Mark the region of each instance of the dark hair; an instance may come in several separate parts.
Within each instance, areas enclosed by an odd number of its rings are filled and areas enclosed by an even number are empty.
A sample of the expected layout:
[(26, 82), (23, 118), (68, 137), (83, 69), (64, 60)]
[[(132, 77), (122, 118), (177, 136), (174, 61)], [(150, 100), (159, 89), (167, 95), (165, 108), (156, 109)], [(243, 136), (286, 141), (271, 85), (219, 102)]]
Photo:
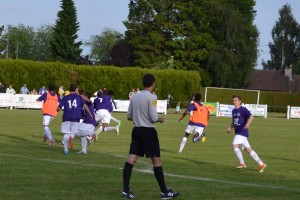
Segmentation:
[(77, 90), (77, 85), (75, 84), (71, 84), (69, 89), (71, 93), (72, 92), (75, 92), (76, 88)]
[(100, 91), (97, 92), (97, 97), (100, 97), (104, 94)]
[(152, 74), (145, 74), (143, 78), (143, 83), (144, 87), (148, 87), (152, 86), (155, 81), (155, 76)]
[(196, 93), (194, 97), (195, 102), (196, 101), (200, 101), (201, 99), (201, 94), (200, 93)]
[(91, 97), (91, 93), (89, 92), (85, 92), (84, 94), (89, 100)]
[(232, 98), (232, 99), (235, 98), (240, 99), (238, 100), (242, 101), (242, 98), (240, 96), (236, 95), (235, 94)]
[(57, 88), (53, 85), (50, 85), (49, 87), (49, 91), (53, 91), (52, 92)]
[(84, 89), (79, 89), (78, 92), (81, 96), (82, 95), (84, 94)]
[(113, 96), (114, 92), (112, 90), (108, 90), (107, 93), (107, 95)]

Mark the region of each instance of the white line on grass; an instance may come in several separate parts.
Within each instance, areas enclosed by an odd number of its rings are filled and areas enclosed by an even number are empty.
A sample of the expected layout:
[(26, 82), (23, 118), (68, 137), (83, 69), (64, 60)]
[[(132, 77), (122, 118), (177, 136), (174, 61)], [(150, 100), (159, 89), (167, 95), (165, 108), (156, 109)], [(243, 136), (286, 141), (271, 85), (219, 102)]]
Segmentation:
[[(228, 184), (241, 186), (245, 186), (263, 188), (273, 189), (280, 190), (287, 190), (291, 191), (300, 192), (300, 189), (284, 187), (279, 186), (263, 185), (259, 184), (247, 183), (231, 181), (221, 180), (209, 178), (198, 177), (186, 176), (177, 174), (165, 173), (165, 176), (174, 177), (189, 180), (196, 180), (201, 181), (214, 182)], [(69, 161), (64, 160), (60, 160), (50, 159), (40, 158), (30, 157), (22, 155), (16, 155), (12, 154), (0, 153), (1, 156), (14, 157), (27, 159), (39, 161), (45, 161), (55, 163), (62, 163), (75, 165), (79, 165), (93, 167), (101, 167), (105, 168), (123, 170), (123, 168), (115, 167), (109, 165), (93, 164), (88, 164)], [(149, 170), (141, 169), (135, 169), (133, 170), (141, 173), (152, 174), (153, 174), (153, 171)], [(118, 157), (124, 157), (119, 155), (113, 154), (110, 155)]]

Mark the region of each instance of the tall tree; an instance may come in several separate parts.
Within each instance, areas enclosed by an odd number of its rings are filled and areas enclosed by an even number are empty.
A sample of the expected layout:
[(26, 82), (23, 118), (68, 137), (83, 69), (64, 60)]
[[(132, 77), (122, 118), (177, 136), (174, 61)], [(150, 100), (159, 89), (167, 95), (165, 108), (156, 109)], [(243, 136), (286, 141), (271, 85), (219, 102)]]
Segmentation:
[(53, 32), (53, 38), (51, 42), (52, 51), (53, 53), (54, 59), (59, 61), (71, 63), (79, 63), (81, 51), (83, 50), (79, 47), (82, 45), (82, 41), (76, 41), (78, 37), (77, 32), (79, 29), (79, 24), (77, 21), (77, 15), (75, 6), (73, 0), (61, 0), (61, 8), (62, 10), (58, 12), (58, 18), (54, 27)]
[(38, 61), (49, 61), (53, 59), (52, 50), (50, 43), (52, 37), (53, 31), (53, 26), (51, 25), (42, 25), (42, 26), (38, 28), (35, 32), (35, 34), (33, 40), (33, 60)]
[(299, 63), (300, 59), (298, 52), (300, 47), (300, 36), (299, 31), (300, 33), (299, 25), (293, 16), (291, 7), (289, 4), (285, 4), (279, 11), (279, 18), (272, 30), (272, 34), (273, 44), (271, 41), (269, 44), (270, 52), (271, 56), (271, 60), (262, 63), (265, 70), (266, 69), (274, 69), (278, 70), (287, 67), (293, 66), (293, 71), (298, 74), (300, 74), (300, 67)]
[(122, 38), (122, 34), (117, 31), (111, 29), (105, 28), (100, 35), (93, 35), (91, 36), (89, 41), (85, 43), (85, 45), (90, 46), (91, 51), (90, 52), (90, 58), (96, 63), (94, 64), (106, 65), (110, 65), (111, 61), (111, 57), (110, 52), (112, 48), (116, 43), (116, 42)]
[(211, 53), (205, 68), (214, 79), (212, 85), (219, 87), (231, 87), (236, 88), (245, 86), (252, 70), (256, 63), (257, 55), (258, 32), (256, 27), (253, 23), (256, 12), (254, 9), (255, 4), (255, 0), (230, 0), (232, 1), (224, 0), (217, 0), (215, 1), (210, 1), (207, 9), (206, 9), (210, 18), (209, 22), (213, 36), (216, 41), (216, 46), (213, 52)]

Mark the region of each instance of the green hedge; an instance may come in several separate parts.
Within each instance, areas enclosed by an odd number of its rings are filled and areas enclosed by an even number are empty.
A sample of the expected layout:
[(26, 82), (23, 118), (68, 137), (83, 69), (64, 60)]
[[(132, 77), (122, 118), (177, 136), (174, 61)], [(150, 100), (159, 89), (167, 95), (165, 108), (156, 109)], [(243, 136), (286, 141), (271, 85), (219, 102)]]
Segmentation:
[(191, 72), (175, 70), (153, 70), (129, 67), (127, 68), (121, 68), (110, 66), (82, 66), (67, 64), (56, 62), (36, 62), (20, 60), (0, 60), (0, 80), (6, 87), (11, 83), (18, 94), (23, 84), (26, 83), (29, 90), (35, 89), (37, 90), (44, 85), (47, 87), (51, 84), (58, 86), (63, 83), (66, 91), (71, 83), (76, 83), (81, 88), (93, 93), (103, 87), (114, 90), (115, 95), (113, 96), (117, 99), (128, 99), (128, 94), (132, 88), (143, 88), (142, 83), (142, 76), (146, 73), (153, 73), (156, 77), (156, 93), (159, 99), (165, 99), (169, 91), (174, 97), (174, 99), (185, 99), (192, 94), (200, 90), (200, 85), (201, 79), (198, 72)]

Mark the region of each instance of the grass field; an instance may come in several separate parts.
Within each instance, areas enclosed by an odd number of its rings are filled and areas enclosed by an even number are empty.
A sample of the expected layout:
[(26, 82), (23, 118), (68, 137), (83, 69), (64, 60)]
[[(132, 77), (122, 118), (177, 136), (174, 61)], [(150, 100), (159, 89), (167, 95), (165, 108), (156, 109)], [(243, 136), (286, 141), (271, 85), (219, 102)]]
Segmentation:
[[(250, 145), (267, 164), (267, 167), (263, 173), (258, 173), (258, 166), (249, 155), (244, 153), (247, 169), (237, 170), (238, 161), (231, 147), (233, 135), (228, 135), (225, 131), (230, 122), (231, 118), (212, 117), (206, 132), (207, 138), (206, 142), (193, 144), (190, 137), (182, 155), (177, 154), (178, 149), (188, 121), (188, 115), (182, 122), (178, 123), (179, 115), (167, 114), (165, 124), (157, 124), (161, 147), (161, 151), (166, 182), (175, 191), (180, 191), (179, 199), (237, 199), (256, 199), (300, 199), (300, 143), (299, 120), (287, 120), (282, 115), (274, 114), (266, 119), (256, 117), (250, 129)], [(115, 117), (122, 120), (119, 137), (112, 132), (101, 133), (99, 140), (89, 147), (87, 155), (76, 154), (80, 149), (80, 140), (76, 138), (74, 149), (69, 151), (69, 155), (63, 155), (63, 146), (56, 143), (52, 148), (42, 141), (43, 131), (41, 110), (18, 110), (0, 109), (0, 199), (91, 199), (110, 200), (121, 199), (122, 183), (122, 170), (128, 154), (132, 126), (131, 122), (127, 121), (125, 113), (114, 113)], [(152, 165), (149, 159), (140, 158), (134, 169), (130, 185), (138, 199), (148, 200), (160, 199), (158, 185), (152, 173)], [(51, 129), (56, 141), (61, 141), (62, 137), (60, 132), (61, 114), (51, 122)]]

